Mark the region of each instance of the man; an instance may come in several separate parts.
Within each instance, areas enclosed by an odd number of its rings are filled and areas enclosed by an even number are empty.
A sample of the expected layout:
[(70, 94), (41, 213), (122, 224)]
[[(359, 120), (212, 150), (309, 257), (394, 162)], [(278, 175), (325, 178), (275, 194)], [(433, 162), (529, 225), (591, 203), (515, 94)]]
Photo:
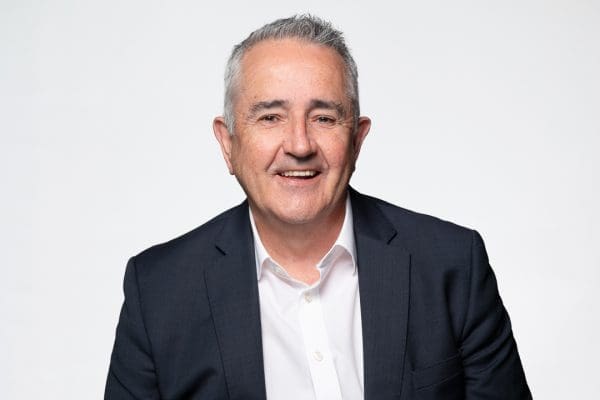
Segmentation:
[(428, 216), (417, 214), (360, 194), (348, 187), (361, 145), (370, 129), (370, 119), (360, 116), (356, 67), (340, 33), (327, 23), (308, 15), (275, 21), (259, 29), (235, 48), (227, 65), (225, 115), (214, 120), (214, 131), (230, 173), (236, 176), (248, 200), (180, 238), (152, 248), (130, 259), (124, 281), (125, 300), (118, 327), (105, 394), (108, 399), (531, 399), (506, 312), (503, 308), (481, 238), (476, 232)]

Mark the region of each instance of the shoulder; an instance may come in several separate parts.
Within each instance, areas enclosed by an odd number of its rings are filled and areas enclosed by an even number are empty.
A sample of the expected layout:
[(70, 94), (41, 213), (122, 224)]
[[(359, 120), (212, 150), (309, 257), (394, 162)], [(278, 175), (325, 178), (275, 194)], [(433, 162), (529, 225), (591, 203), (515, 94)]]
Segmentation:
[(167, 242), (155, 245), (141, 252), (131, 259), (138, 270), (138, 274), (163, 276), (167, 273), (172, 274), (178, 272), (183, 273), (188, 270), (202, 270), (208, 265), (212, 264), (213, 260), (220, 254), (219, 250), (216, 246), (216, 238), (219, 237), (224, 228), (232, 218), (240, 218), (247, 209), (246, 201), (239, 205), (223, 212), (200, 226)]
[(454, 245), (463, 246), (472, 242), (474, 235), (478, 236), (477, 232), (470, 228), (433, 216), (417, 212), (398, 206), (386, 201), (367, 195), (358, 194), (359, 201), (370, 204), (380, 211), (382, 215), (395, 229), (397, 236), (395, 240), (400, 242), (410, 250), (417, 250), (419, 246), (433, 244), (453, 247)]
[(437, 275), (449, 270), (458, 271), (462, 274), (469, 274), (475, 245), (483, 249), (483, 243), (478, 233), (474, 230), (436, 217), (413, 211), (397, 206), (386, 201), (354, 192), (351, 200), (356, 201), (356, 210), (360, 216), (355, 223), (355, 229), (360, 225), (359, 230), (363, 232), (386, 232), (386, 235), (379, 235), (380, 238), (386, 237), (388, 244), (402, 248), (411, 255), (412, 264), (416, 273), (433, 274)]

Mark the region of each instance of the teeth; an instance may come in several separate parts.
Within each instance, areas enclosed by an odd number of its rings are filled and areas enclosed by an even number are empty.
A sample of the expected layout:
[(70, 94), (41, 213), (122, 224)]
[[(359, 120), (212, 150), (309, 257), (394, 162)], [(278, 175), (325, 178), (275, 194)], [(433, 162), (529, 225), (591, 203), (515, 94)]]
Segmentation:
[(285, 171), (281, 173), (282, 176), (289, 177), (311, 177), (316, 175), (318, 173), (315, 171)]

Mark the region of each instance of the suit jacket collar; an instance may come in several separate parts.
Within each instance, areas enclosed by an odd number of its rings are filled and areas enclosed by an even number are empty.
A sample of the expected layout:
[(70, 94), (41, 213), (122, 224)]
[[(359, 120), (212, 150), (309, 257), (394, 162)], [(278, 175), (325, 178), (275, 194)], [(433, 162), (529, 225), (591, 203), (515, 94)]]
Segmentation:
[[(363, 336), (364, 383), (365, 399), (370, 400), (395, 398), (401, 394), (404, 369), (408, 316), (410, 265), (410, 255), (393, 241), (397, 236), (396, 230), (374, 201), (350, 188), (358, 266)], [(255, 263), (254, 244), (248, 214), (248, 204), (245, 202), (231, 211), (224, 221), (223, 228), (214, 243), (221, 254), (213, 267), (205, 270), (205, 282), (218, 340), (230, 399), (264, 399), (266, 395), (262, 351), (259, 301)]]
[(223, 365), (230, 400), (266, 399), (262, 347), (259, 301), (255, 263), (254, 246), (248, 214), (248, 205), (246, 201), (239, 206), (233, 209), (224, 222), (223, 228), (216, 238), (215, 244), (221, 255), (216, 261), (214, 266), (205, 270), (205, 283)]
[(355, 236), (357, 251), (363, 339), (364, 385), (365, 399), (370, 400), (399, 398), (402, 391), (408, 322), (409, 291), (410, 285), (410, 254), (401, 247), (397, 240), (398, 236), (395, 227), (383, 213), (374, 200), (350, 189), (354, 215)]

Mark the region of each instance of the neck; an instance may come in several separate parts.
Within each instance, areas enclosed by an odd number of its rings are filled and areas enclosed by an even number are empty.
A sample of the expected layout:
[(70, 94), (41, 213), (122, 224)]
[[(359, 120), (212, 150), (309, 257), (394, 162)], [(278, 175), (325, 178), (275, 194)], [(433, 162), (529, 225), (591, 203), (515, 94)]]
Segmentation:
[(308, 284), (312, 284), (319, 279), (320, 275), (316, 267), (317, 263), (322, 259), (335, 242), (341, 230), (345, 215), (346, 201), (344, 197), (333, 209), (330, 213), (316, 221), (304, 224), (291, 224), (263, 216), (260, 212), (256, 212), (252, 209), (255, 223), (261, 242), (273, 260), (286, 269), (289, 275)]

